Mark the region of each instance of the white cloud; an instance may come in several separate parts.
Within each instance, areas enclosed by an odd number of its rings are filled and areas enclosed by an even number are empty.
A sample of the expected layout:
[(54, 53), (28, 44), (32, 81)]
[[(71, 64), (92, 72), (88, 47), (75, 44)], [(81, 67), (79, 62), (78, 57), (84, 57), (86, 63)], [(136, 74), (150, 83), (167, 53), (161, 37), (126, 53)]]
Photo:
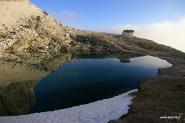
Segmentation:
[(105, 30), (100, 29), (99, 31), (104, 31), (112, 33), (121, 33), (123, 29), (127, 28), (136, 30), (135, 31), (135, 36), (142, 37), (142, 38), (151, 39), (158, 43), (167, 45), (182, 51), (185, 52), (185, 17), (183, 17), (173, 22), (171, 21), (166, 21), (154, 23), (146, 25), (129, 25), (131, 24), (123, 25), (116, 25), (112, 27), (104, 29)]

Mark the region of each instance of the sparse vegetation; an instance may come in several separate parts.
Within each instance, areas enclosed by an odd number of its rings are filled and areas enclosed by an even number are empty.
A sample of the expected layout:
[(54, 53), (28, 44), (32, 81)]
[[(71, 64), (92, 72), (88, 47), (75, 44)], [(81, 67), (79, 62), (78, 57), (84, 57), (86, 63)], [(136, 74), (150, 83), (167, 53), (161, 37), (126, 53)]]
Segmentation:
[[(4, 7), (12, 13), (17, 12), (16, 16), (12, 19), (11, 13), (7, 18), (1, 17), (5, 21), (0, 21), (7, 24), (1, 24), (2, 28), (0, 32), (0, 40), (2, 53), (9, 53), (5, 56), (2, 56), (2, 60), (14, 62), (17, 62), (28, 65), (32, 67), (35, 66), (39, 69), (47, 71), (50, 70), (55, 70), (58, 66), (68, 62), (71, 58), (79, 55), (83, 55), (85, 56), (94, 54), (112, 53), (124, 50), (128, 50), (130, 52), (135, 52), (139, 54), (150, 55), (156, 56), (167, 60), (174, 65), (172, 68), (158, 70), (160, 75), (148, 81), (142, 82), (139, 88), (139, 91), (133, 101), (133, 103), (130, 107), (129, 114), (120, 118), (119, 120), (112, 121), (110, 122), (127, 123), (173, 123), (184, 122), (184, 115), (182, 120), (162, 120), (158, 117), (162, 115), (179, 115), (185, 113), (185, 70), (185, 54), (170, 47), (158, 44), (152, 41), (135, 37), (131, 38), (122, 38), (122, 36), (110, 34), (90, 32), (71, 28), (67, 26), (66, 27), (49, 17), (47, 12), (42, 11), (27, 3), (14, 3), (17, 9), (13, 9), (12, 5), (8, 4)], [(25, 82), (25, 85), (17, 83), (9, 85), (8, 87), (0, 87), (0, 113), (14, 114), (15, 113), (22, 114), (25, 112), (29, 112), (29, 108), (34, 102), (34, 96), (32, 93), (32, 82)], [(27, 11), (25, 13), (19, 9), (20, 5)], [(5, 99), (8, 103), (7, 104), (3, 103)], [(12, 38), (11, 34), (17, 37)], [(21, 107), (21, 110), (18, 110), (17, 107)], [(28, 96), (33, 100), (28, 100)], [(10, 103), (10, 99), (15, 101)], [(10, 21), (13, 26), (9, 25)], [(30, 14), (26, 14), (28, 10)], [(9, 42), (6, 40), (9, 39)]]

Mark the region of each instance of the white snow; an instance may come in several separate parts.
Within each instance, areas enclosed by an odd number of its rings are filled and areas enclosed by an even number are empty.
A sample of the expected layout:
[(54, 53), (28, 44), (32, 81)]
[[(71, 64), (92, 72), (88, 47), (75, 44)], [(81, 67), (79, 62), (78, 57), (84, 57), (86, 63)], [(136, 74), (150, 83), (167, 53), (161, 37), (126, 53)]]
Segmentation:
[(38, 113), (26, 115), (19, 116), (1, 117), (0, 118), (0, 123), (106, 123), (111, 120), (116, 119), (125, 114), (128, 113), (128, 105), (131, 104), (131, 101), (133, 97), (129, 95), (131, 93), (136, 91), (138, 90), (133, 90), (126, 93), (124, 93), (118, 96), (116, 96), (112, 98), (106, 99), (88, 104), (78, 106), (70, 108), (64, 109), (48, 112)]

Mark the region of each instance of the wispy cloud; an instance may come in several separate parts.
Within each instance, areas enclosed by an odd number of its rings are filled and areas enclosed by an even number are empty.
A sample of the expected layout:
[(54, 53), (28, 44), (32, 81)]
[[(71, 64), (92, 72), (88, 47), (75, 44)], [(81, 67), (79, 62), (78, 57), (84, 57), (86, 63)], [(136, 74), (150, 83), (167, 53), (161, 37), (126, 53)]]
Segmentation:
[(121, 33), (123, 29), (127, 28), (136, 30), (135, 31), (135, 34), (136, 36), (145, 38), (154, 40), (156, 42), (170, 46), (180, 50), (184, 52), (185, 52), (185, 17), (182, 17), (175, 21), (168, 21), (158, 22), (150, 24), (144, 25), (133, 25), (129, 24), (125, 25), (122, 24), (113, 26), (108, 28), (102, 29), (97, 30), (100, 31), (101, 31), (113, 33)]
[(55, 19), (60, 22), (66, 25), (70, 26), (75, 27), (79, 25), (80, 21), (78, 14), (76, 12), (68, 10), (66, 10), (61, 12), (55, 13), (53, 13), (52, 16), (54, 16)]

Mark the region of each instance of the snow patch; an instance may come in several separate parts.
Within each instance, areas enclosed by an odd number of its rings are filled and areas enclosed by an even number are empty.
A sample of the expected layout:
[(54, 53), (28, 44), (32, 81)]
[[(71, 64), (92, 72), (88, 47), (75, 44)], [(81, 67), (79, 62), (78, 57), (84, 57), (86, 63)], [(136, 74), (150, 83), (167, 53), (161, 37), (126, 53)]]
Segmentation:
[(106, 99), (99, 101), (83, 105), (77, 106), (70, 108), (53, 111), (40, 113), (31, 114), (27, 115), (17, 116), (4, 117), (0, 117), (0, 123), (106, 123), (111, 120), (114, 119), (116, 119), (123, 115), (128, 113), (128, 109), (129, 109), (128, 105), (131, 104), (131, 101), (133, 97), (129, 95), (130, 93), (135, 92), (138, 90), (133, 90), (126, 93), (124, 93), (118, 96), (116, 96), (112, 98)]

